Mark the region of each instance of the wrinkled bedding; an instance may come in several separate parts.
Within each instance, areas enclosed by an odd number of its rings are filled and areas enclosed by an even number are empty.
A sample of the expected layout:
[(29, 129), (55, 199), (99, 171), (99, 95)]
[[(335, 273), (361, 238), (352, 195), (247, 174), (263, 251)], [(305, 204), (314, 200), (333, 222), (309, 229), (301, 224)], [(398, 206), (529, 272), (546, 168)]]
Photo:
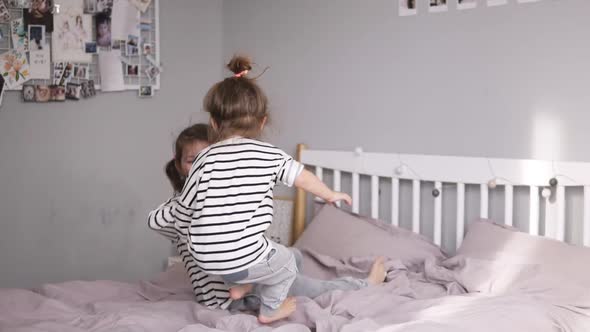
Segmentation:
[[(410, 265), (400, 260), (388, 260), (386, 264), (388, 271), (386, 284), (351, 292), (337, 291), (325, 294), (315, 299), (299, 298), (297, 312), (287, 320), (268, 326), (259, 325), (254, 315), (207, 309), (194, 302), (189, 284), (180, 265), (176, 265), (152, 280), (135, 283), (107, 281), (77, 281), (44, 285), (37, 290), (14, 289), (0, 289), (0, 332), (34, 331), (65, 332), (94, 331), (132, 332), (157, 331), (277, 331), (281, 332), (300, 331), (440, 331), (540, 331), (590, 331), (590, 293), (587, 289), (563, 282), (564, 288), (544, 287), (544, 280), (536, 280), (534, 272), (525, 274), (527, 279), (514, 286), (506, 286), (505, 278), (487, 280), (485, 285), (480, 282), (482, 271), (492, 271), (493, 262), (468, 259), (459, 256), (448, 260), (428, 259), (421, 264)], [(305, 256), (333, 275), (365, 276), (371, 264), (373, 257), (359, 257), (339, 260), (307, 250)], [(534, 266), (526, 266), (519, 271), (534, 271)], [(493, 287), (496, 280), (503, 287)], [(477, 275), (472, 281), (469, 274)]]

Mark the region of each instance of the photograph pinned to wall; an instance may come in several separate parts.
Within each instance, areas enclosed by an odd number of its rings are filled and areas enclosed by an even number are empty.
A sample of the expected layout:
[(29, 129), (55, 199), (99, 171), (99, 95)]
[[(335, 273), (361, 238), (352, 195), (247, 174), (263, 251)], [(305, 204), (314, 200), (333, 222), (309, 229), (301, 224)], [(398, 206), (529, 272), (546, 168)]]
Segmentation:
[(114, 0), (89, 0), (94, 2), (94, 8), (96, 9), (96, 13), (104, 13), (110, 15), (112, 12), (113, 4)]
[(22, 93), (23, 101), (26, 102), (35, 102), (35, 86), (31, 84), (27, 84), (29, 85), (24, 85), (22, 88)]
[(5, 2), (4, 1), (0, 1), (0, 23), (6, 23), (10, 22), (11, 18), (11, 15), (9, 10)]
[(101, 47), (110, 47), (112, 39), (111, 38), (111, 16), (105, 13), (99, 13), (95, 18), (97, 45)]
[(135, 7), (143, 13), (148, 9), (150, 4), (151, 4), (151, 0), (129, 0)]
[(126, 41), (124, 40), (115, 40), (112, 42), (112, 46), (111, 48), (115, 50), (121, 50), (121, 49), (125, 50)]
[(51, 77), (51, 73), (50, 50), (46, 44), (43, 49), (39, 50), (30, 50), (29, 54), (30, 79), (44, 79), (49, 80)]
[(152, 86), (140, 86), (139, 91), (139, 97), (145, 98), (146, 97), (151, 97), (154, 95)]
[(54, 101), (62, 102), (66, 100), (66, 93), (65, 88), (64, 86), (56, 85), (52, 85), (50, 86), (51, 96), (51, 100)]
[(7, 3), (8, 7), (13, 8), (23, 9), (26, 8), (30, 8), (31, 4), (31, 0), (8, 0)]
[(10, 90), (18, 89), (22, 84), (30, 79), (29, 70), (29, 62), (28, 64), (26, 53), (16, 50), (11, 50), (0, 55), (0, 62), (1, 74), (4, 78), (6, 82), (6, 88)]
[(53, 84), (58, 84), (61, 79), (61, 78), (63, 75), (65, 64), (62, 62), (56, 62), (54, 63), (53, 64)]
[(429, 12), (434, 13), (440, 12), (444, 12), (448, 11), (448, 9), (447, 0), (429, 0)]
[(153, 47), (151, 43), (144, 43), (143, 46), (143, 53), (144, 55), (148, 55), (152, 54)]
[(138, 48), (135, 46), (127, 45), (126, 54), (128, 56), (137, 56), (139, 55)]
[(35, 88), (35, 101), (38, 102), (42, 103), (49, 102), (51, 99), (51, 90), (49, 86), (47, 85), (36, 85)]
[(89, 77), (89, 69), (88, 65), (79, 65), (77, 66), (76, 67), (75, 65), (73, 78), (81, 80), (87, 80)]
[(86, 42), (85, 45), (85, 52), (88, 54), (97, 54), (98, 52), (98, 47), (96, 42)]
[(97, 96), (96, 95), (96, 89), (94, 80), (89, 80), (87, 83), (88, 89), (88, 93), (89, 97)]
[(398, 0), (398, 11), (400, 16), (407, 16), (416, 15), (417, 13), (416, 0)]
[(135, 56), (139, 55), (138, 46), (138, 42), (139, 38), (138, 37), (133, 35), (129, 35), (126, 44), (126, 49), (125, 54), (128, 56)]
[(95, 96), (96, 92), (93, 79), (88, 81), (84, 82), (81, 83), (81, 96), (84, 98), (90, 98)]
[(477, 1), (475, 0), (457, 0), (457, 8), (458, 10), (462, 10), (473, 9), (477, 7)]
[(73, 76), (74, 66), (74, 64), (70, 63), (65, 63), (64, 67), (63, 74), (58, 84), (59, 85), (64, 85), (68, 84), (71, 80)]
[(60, 62), (56, 62), (54, 65), (54, 69), (53, 84), (60, 85), (65, 85), (71, 80), (73, 75), (74, 65), (70, 63)]
[(127, 64), (126, 67), (127, 68), (126, 71), (127, 76), (135, 77), (138, 76), (139, 72), (139, 66), (134, 64)]
[(490, 7), (506, 5), (508, 2), (508, 0), (486, 0), (487, 2), (487, 6)]
[(128, 35), (127, 40), (127, 45), (129, 46), (133, 46), (138, 47), (138, 40), (139, 40), (138, 36), (132, 35)]
[(96, 1), (94, 0), (84, 0), (84, 13), (89, 14), (96, 14), (97, 12), (96, 5)]
[(44, 25), (46, 29), (46, 32), (53, 32), (53, 0), (32, 0), (31, 4), (29, 8), (23, 11), (24, 24), (25, 26), (32, 25)]
[(153, 81), (154, 80), (160, 75), (161, 71), (161, 70), (159, 67), (155, 66), (151, 65), (153, 66), (149, 66), (145, 71), (146, 75), (149, 79)]
[(81, 97), (81, 86), (80, 84), (68, 83), (66, 86), (66, 99), (75, 100), (79, 100)]
[(22, 18), (11, 20), (11, 26), (12, 44), (14, 49), (19, 50), (23, 52), (28, 52), (29, 48), (28, 32), (25, 28), (24, 21)]
[(55, 14), (54, 19), (55, 30), (52, 35), (52, 43), (53, 61), (92, 62), (92, 56), (86, 53), (85, 43), (91, 41), (92, 29), (92, 16), (83, 14), (83, 3), (76, 0), (60, 0), (60, 12)]
[(28, 43), (30, 51), (38, 51), (42, 50), (47, 46), (46, 42), (45, 31), (46, 27), (43, 25), (28, 25), (28, 35), (29, 41)]

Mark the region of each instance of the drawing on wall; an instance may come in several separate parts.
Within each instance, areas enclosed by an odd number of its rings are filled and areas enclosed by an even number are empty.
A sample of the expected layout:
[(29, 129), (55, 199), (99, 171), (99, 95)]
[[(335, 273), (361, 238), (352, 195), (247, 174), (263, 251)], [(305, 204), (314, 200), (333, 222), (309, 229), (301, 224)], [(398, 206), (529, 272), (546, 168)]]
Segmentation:
[(83, 3), (75, 0), (60, 0), (60, 13), (55, 15), (54, 20), (54, 31), (52, 35), (52, 43), (53, 61), (92, 62), (92, 55), (86, 52), (86, 42), (90, 41), (92, 32), (92, 19), (90, 15), (83, 14)]
[(4, 77), (7, 89), (14, 89), (19, 87), (25, 82), (29, 80), (29, 65), (27, 59), (26, 53), (16, 50), (11, 50), (0, 55), (0, 64), (2, 71), (2, 76)]

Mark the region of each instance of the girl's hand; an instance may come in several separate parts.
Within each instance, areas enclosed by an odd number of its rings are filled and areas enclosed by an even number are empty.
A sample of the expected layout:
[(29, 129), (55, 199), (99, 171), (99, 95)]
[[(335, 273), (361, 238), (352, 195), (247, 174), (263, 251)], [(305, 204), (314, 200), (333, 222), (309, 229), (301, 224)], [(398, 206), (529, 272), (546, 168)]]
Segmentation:
[(332, 204), (333, 204), (339, 201), (343, 201), (346, 202), (347, 205), (352, 205), (352, 201), (351, 197), (347, 194), (340, 192), (333, 192), (330, 198), (327, 199), (328, 202)]

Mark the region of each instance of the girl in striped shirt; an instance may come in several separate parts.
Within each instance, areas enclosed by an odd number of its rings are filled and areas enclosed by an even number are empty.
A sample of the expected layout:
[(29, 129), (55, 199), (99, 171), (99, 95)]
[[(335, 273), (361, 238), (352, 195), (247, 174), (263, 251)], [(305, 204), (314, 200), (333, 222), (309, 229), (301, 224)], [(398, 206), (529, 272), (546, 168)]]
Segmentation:
[(170, 213), (177, 201), (191, 167), (198, 153), (209, 145), (208, 128), (207, 124), (195, 124), (183, 130), (176, 139), (174, 150), (174, 158), (167, 163), (165, 167), (166, 174), (173, 188), (174, 196), (161, 205), (149, 215), (148, 226), (173, 242), (188, 274), (197, 302), (208, 307), (225, 309), (229, 307), (232, 302), (229, 293), (229, 288), (219, 276), (208, 275), (199, 268), (188, 251), (187, 243), (185, 239), (187, 228), (176, 228), (174, 219)]
[[(346, 194), (333, 191), (286, 153), (270, 144), (256, 140), (260, 135), (268, 119), (267, 98), (255, 81), (246, 77), (251, 67), (249, 59), (235, 56), (227, 66), (235, 75), (213, 85), (204, 99), (204, 110), (209, 112), (214, 144), (202, 150), (193, 163), (181, 193), (173, 203), (170, 209), (162, 210), (162, 216), (171, 219), (182, 243), (192, 258), (195, 266), (212, 277), (221, 278), (230, 288), (230, 297), (236, 299), (253, 290), (261, 300), (259, 319), (262, 323), (269, 323), (289, 316), (296, 308), (294, 297), (287, 297), (291, 288), (297, 280), (296, 260), (292, 251), (266, 238), (264, 233), (273, 220), (273, 188), (279, 182), (289, 186), (295, 185), (331, 203), (343, 201), (351, 205), (351, 198)], [(357, 284), (357, 289), (369, 283), (381, 283), (385, 275), (382, 261), (377, 261), (365, 284)]]

